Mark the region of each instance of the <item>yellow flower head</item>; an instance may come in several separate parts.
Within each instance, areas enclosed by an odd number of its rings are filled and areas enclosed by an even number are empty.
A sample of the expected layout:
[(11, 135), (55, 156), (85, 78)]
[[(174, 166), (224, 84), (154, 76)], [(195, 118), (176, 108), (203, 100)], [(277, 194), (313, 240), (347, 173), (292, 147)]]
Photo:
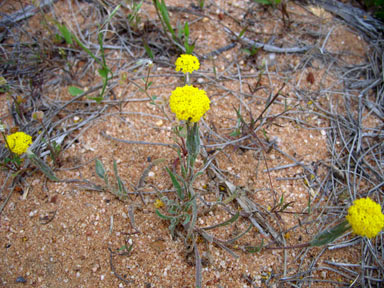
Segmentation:
[(345, 217), (351, 226), (354, 233), (358, 235), (365, 236), (369, 238), (375, 237), (384, 227), (384, 216), (381, 211), (381, 207), (379, 204), (367, 197), (368, 198), (361, 198), (354, 201), (352, 206), (348, 210), (348, 215)]
[(9, 149), (14, 153), (18, 155), (20, 155), (26, 152), (28, 148), (32, 143), (32, 137), (29, 135), (23, 132), (17, 132), (6, 136), (6, 140), (8, 144)]
[(154, 206), (158, 209), (163, 207), (164, 205), (163, 201), (159, 199), (157, 199), (154, 204)]
[(172, 93), (170, 97), (170, 107), (172, 112), (176, 114), (176, 117), (180, 120), (182, 120), (194, 122), (198, 122), (203, 115), (210, 109), (210, 101), (205, 91), (194, 87), (189, 85), (185, 85), (184, 87), (177, 87)]
[(200, 65), (198, 58), (192, 55), (184, 54), (183, 54), (178, 57), (175, 63), (176, 67), (175, 71), (179, 71), (181, 70), (184, 74), (188, 73), (192, 73), (194, 71), (199, 69)]

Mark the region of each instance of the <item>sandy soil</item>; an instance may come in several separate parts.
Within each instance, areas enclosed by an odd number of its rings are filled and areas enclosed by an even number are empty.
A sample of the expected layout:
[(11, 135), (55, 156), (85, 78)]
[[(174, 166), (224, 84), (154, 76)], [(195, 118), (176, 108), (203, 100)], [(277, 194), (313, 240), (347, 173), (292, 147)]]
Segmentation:
[[(171, 239), (167, 223), (156, 216), (154, 204), (157, 198), (153, 185), (160, 190), (173, 189), (165, 168), (177, 159), (177, 154), (171, 147), (124, 143), (104, 137), (102, 133), (119, 139), (174, 144), (172, 129), (178, 124), (167, 105), (167, 100), (173, 88), (183, 85), (182, 76), (169, 67), (155, 63), (152, 69), (150, 94), (158, 96), (156, 105), (151, 105), (146, 96), (124, 77), (137, 80), (148, 70), (121, 72), (119, 83), (113, 90), (117, 100), (127, 100), (123, 105), (115, 105), (94, 121), (69, 148), (61, 153), (61, 167), (54, 172), (61, 179), (86, 179), (99, 185), (104, 184), (95, 171), (95, 158), (101, 159), (112, 179), (113, 160), (117, 160), (118, 172), (132, 194), (126, 199), (119, 199), (109, 192), (92, 191), (74, 183), (56, 183), (49, 181), (39, 171), (25, 178), (21, 189), (13, 193), (0, 218), (0, 287), (143, 287), (194, 287), (195, 271), (193, 255), (187, 254), (181, 238)], [(262, 152), (270, 168), (294, 163), (287, 155), (311, 167), (318, 174), (312, 175), (298, 165), (268, 173), (257, 141), (251, 138), (240, 143), (254, 149), (242, 149), (235, 145), (229, 145), (217, 152), (216, 163), (228, 180), (245, 190), (248, 197), (269, 211), (283, 194), (286, 202), (293, 202), (287, 213), (264, 215), (269, 222), (280, 231), (288, 246), (306, 243), (318, 230), (318, 210), (307, 213), (308, 197), (316, 199), (315, 205), (327, 205), (327, 195), (320, 195), (316, 185), (311, 186), (314, 177), (321, 179), (325, 172), (324, 164), (329, 158), (327, 143), (328, 120), (311, 113), (317, 109), (307, 95), (311, 95), (318, 103), (327, 103), (330, 98), (339, 96), (319, 91), (344, 89), (338, 70), (332, 66), (332, 59), (318, 57), (319, 46), (328, 51), (346, 66), (366, 62), (367, 46), (357, 33), (318, 7), (304, 7), (289, 1), (287, 7), (291, 22), (290, 27), (285, 27), (279, 10), (259, 8), (256, 4), (248, 17), (250, 37), (260, 42), (267, 42), (275, 36), (273, 45), (288, 47), (297, 46), (297, 39), (318, 47), (300, 54), (270, 53), (261, 50), (256, 57), (249, 57), (238, 43), (234, 48), (211, 59), (201, 59), (201, 69), (192, 76), (192, 84), (206, 91), (211, 101), (211, 108), (200, 125), (204, 143), (209, 151), (217, 148), (208, 146), (220, 142), (213, 132), (229, 139), (237, 123), (234, 107), (241, 105), (244, 118), (249, 121), (249, 111), (255, 119), (266, 105), (267, 98), (277, 92), (282, 84), (286, 84), (277, 100), (267, 113), (271, 120), (264, 125), (265, 134), (283, 154), (274, 149)], [(271, 237), (263, 237), (254, 226), (244, 237), (229, 246), (239, 257), (234, 257), (216, 245), (202, 240), (197, 243), (203, 262), (203, 287), (286, 287), (283, 278), (296, 273), (300, 263), (300, 270), (305, 272), (314, 257), (320, 257), (312, 276), (326, 282), (314, 282), (311, 287), (337, 287), (330, 280), (345, 283), (351, 280), (324, 268), (327, 260), (356, 263), (359, 248), (329, 250), (315, 249), (262, 250), (258, 253), (246, 253), (240, 248), (248, 245), (257, 246), (264, 240), (269, 244)], [(196, 39), (196, 54), (201, 55), (232, 43), (230, 36), (218, 22), (238, 33), (242, 29), (234, 19), (240, 19), (250, 8), (248, 1), (218, 1), (204, 10), (209, 18), (185, 13), (171, 12), (173, 21), (190, 21), (191, 39)], [(214, 201), (228, 192), (217, 180), (204, 173), (195, 183), (195, 188), (206, 201)], [(247, 229), (250, 222), (245, 216), (233, 224), (208, 231), (217, 238), (228, 239)], [(59, 1), (54, 7), (56, 14), (70, 26), (74, 16), (82, 26), (92, 20), (70, 12), (69, 1)], [(219, 207), (198, 218), (198, 227), (205, 227), (219, 223), (231, 217), (226, 210)], [(142, 188), (145, 204), (134, 190), (144, 170), (154, 161), (161, 158), (166, 160), (151, 168)], [(58, 91), (53, 91), (47, 87), (44, 94), (53, 101), (66, 101), (71, 98), (64, 84)], [(117, 63), (136, 61), (127, 53), (116, 51), (114, 59), (108, 59), (117, 70)], [(34, 33), (41, 23), (41, 16), (37, 15), (23, 24), (23, 28)], [(100, 78), (88, 75), (77, 82), (85, 87), (92, 87), (100, 82)], [(142, 6), (143, 19), (156, 17), (149, 1)], [(9, 113), (6, 96), (1, 95), (1, 112), (4, 117)], [(82, 104), (78, 104), (78, 118), (66, 119), (65, 126), (85, 118), (80, 109)], [(186, 1), (166, 1), (169, 6), (190, 8)], [(88, 3), (84, 0), (78, 6), (93, 15)], [(273, 117), (284, 111), (286, 105), (292, 113), (283, 117)], [(228, 207), (235, 212), (239, 207), (233, 202)], [(130, 253), (122, 253), (130, 244), (134, 244)], [(3, 201), (9, 193), (5, 189), (0, 196)], [(202, 167), (205, 159), (199, 158), (197, 166)], [(17, 283), (18, 276), (26, 280), (25, 284)], [(214, 80), (213, 65), (215, 65), (218, 80)], [(9, 13), (10, 7), (6, 5), (0, 8)], [(178, 55), (174, 55), (167, 63), (173, 63)], [(261, 71), (266, 60), (268, 71)], [(10, 116), (4, 121), (12, 127)], [(262, 130), (256, 135), (265, 140)], [(276, 194), (271, 192), (271, 183)], [(162, 106), (169, 119), (164, 116)]]

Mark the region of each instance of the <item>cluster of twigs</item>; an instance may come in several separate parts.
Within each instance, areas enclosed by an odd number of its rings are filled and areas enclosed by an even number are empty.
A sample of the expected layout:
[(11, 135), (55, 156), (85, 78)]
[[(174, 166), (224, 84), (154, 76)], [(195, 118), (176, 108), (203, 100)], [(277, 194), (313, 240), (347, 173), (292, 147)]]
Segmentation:
[[(243, 209), (240, 214), (233, 213), (233, 207), (224, 203), (225, 208), (231, 215), (231, 220), (223, 224), (228, 225), (242, 215), (266, 238), (270, 237), (271, 242), (255, 247), (247, 246), (239, 247), (245, 252), (256, 252), (263, 248), (287, 248), (282, 227), (272, 223), (279, 223), (277, 214), (286, 208), (279, 200), (271, 182), (269, 189), (275, 204), (271, 212), (246, 196), (247, 192), (232, 184), (222, 171), (215, 157), (226, 147), (255, 150), (262, 155), (273, 149), (293, 161), (291, 166), (267, 168), (267, 172), (294, 166), (301, 166), (307, 175), (315, 175), (308, 185), (319, 191), (315, 197), (327, 196), (327, 203), (320, 201), (311, 208), (318, 213), (316, 230), (320, 230), (341, 219), (346, 214), (345, 205), (358, 197), (369, 196), (379, 200), (383, 207), (384, 163), (384, 103), (383, 62), (384, 44), (378, 27), (370, 29), (365, 22), (361, 30), (369, 37), (372, 52), (366, 64), (347, 67), (335, 55), (301, 39), (281, 47), (282, 41), (275, 45), (273, 38), (268, 44), (249, 39), (254, 35), (251, 30), (247, 37), (242, 33), (236, 34), (201, 9), (169, 7), (170, 12), (191, 14), (199, 19), (206, 18), (220, 25), (223, 34), (228, 36), (229, 42), (227, 46), (200, 56), (207, 59), (233, 48), (239, 43), (245, 48), (260, 49), (275, 53), (300, 53), (317, 50), (309, 57), (318, 58), (322, 61), (332, 58), (335, 63), (334, 67), (345, 87), (343, 91), (335, 91), (325, 88), (314, 93), (298, 89), (294, 92), (300, 100), (311, 100), (317, 109), (309, 112), (328, 120), (327, 137), (330, 158), (319, 164), (327, 168), (325, 177), (318, 177), (314, 166), (300, 161), (282, 151), (275, 143), (258, 136), (264, 124), (272, 119), (282, 118), (304, 124), (294, 111), (272, 116), (267, 110), (257, 118), (246, 122), (245, 115), (250, 112), (243, 97), (253, 97), (266, 102), (266, 109), (274, 102), (280, 105), (284, 104), (277, 99), (278, 93), (266, 87), (256, 88), (266, 90), (270, 96), (267, 100), (262, 97), (228, 89), (222, 85), (222, 81), (240, 81), (244, 78), (236, 61), (238, 54), (223, 73), (196, 73), (204, 80), (203, 84), (216, 87), (237, 98), (242, 105), (236, 110), (239, 126), (230, 128), (238, 129), (238, 138), (234, 139), (219, 134), (203, 121), (202, 125), (206, 132), (201, 135), (203, 140), (202, 154), (207, 162), (203, 170), (227, 191), (230, 200)], [(139, 89), (122, 99), (117, 99), (114, 90), (121, 74), (131, 72), (130, 87), (137, 88), (136, 81), (144, 77), (147, 62), (138, 62), (134, 59), (151, 57), (156, 65), (171, 67), (171, 59), (180, 52), (180, 46), (168, 41), (170, 36), (162, 30), (159, 20), (148, 19), (143, 9), (141, 18), (148, 20), (132, 22), (138, 16), (134, 14), (127, 18), (123, 11), (138, 12), (124, 3), (111, 19), (110, 14), (117, 5), (111, 1), (94, 1), (96, 5), (85, 2), (75, 8), (71, 6), (73, 1), (67, 0), (72, 13), (96, 19), (95, 23), (108, 23), (101, 32), (97, 24), (87, 23), (86, 28), (76, 21), (71, 27), (72, 31), (85, 46), (97, 54), (99, 47), (96, 31), (100, 31), (109, 67), (113, 67), (113, 74), (108, 80), (103, 98), (99, 104), (85, 97), (97, 95), (104, 86), (102, 82), (94, 84), (68, 101), (64, 101), (58, 94), (53, 98), (54, 91), (62, 91), (61, 87), (74, 85), (83, 88), (78, 80), (94, 75), (99, 59), (90, 57), (79, 45), (66, 46), (63, 38), (54, 39), (60, 33), (56, 22), (48, 20), (46, 8), (57, 23), (66, 22), (49, 7), (56, 1), (41, 1), (40, 8), (28, 8), (3, 18), (0, 22), (0, 47), (3, 55), (0, 65), (0, 73), (8, 82), (1, 87), (9, 96), (9, 114), (0, 116), (1, 121), (11, 116), (14, 126), (34, 136), (32, 149), (43, 159), (50, 153), (46, 142), (57, 142), (63, 150), (67, 149), (99, 119), (114, 115), (119, 117), (125, 113), (121, 108), (125, 103), (152, 100), (145, 97), (136, 97)], [(323, 248), (308, 266), (303, 266), (309, 247), (302, 248), (297, 257), (300, 266), (295, 272), (286, 267), (286, 253), (282, 272), (271, 276), (279, 281), (293, 287), (305, 287), (312, 283), (324, 281), (340, 284), (340, 282), (316, 278), (319, 270), (333, 271), (344, 278), (345, 285), (350, 285), (346, 281), (369, 287), (378, 287), (384, 277), (384, 240), (381, 234), (375, 242), (347, 235), (334, 244)], [(328, 266), (316, 267), (317, 261), (326, 250), (360, 245), (362, 253), (359, 263), (325, 262)], [(43, 35), (28, 33), (22, 24), (35, 13), (42, 14), (48, 33)], [(208, 241), (214, 242), (236, 258), (236, 253), (228, 246), (238, 239), (220, 240), (196, 226), (194, 231)], [(164, 143), (138, 142), (116, 138), (103, 134), (111, 140), (137, 144), (172, 146)], [(196, 282), (201, 284), (201, 259), (195, 248), (196, 268)], [(338, 94), (337, 100), (331, 97), (327, 105), (321, 105), (318, 100), (325, 94)], [(133, 192), (122, 188), (120, 193), (141, 195), (142, 178)], [(43, 110), (44, 116), (42, 123), (32, 120), (32, 113)], [(367, 116), (377, 119), (377, 125), (367, 127), (364, 121)], [(25, 175), (20, 175), (11, 182), (11, 192)], [(253, 11), (247, 11), (243, 19), (234, 19), (239, 23), (248, 25), (246, 16)], [(9, 151), (3, 146), (0, 151), (0, 159), (4, 159)], [(212, 204), (200, 200), (203, 209), (210, 209)], [(0, 195), (2, 199), (7, 183), (3, 183)], [(155, 74), (150, 77), (164, 77), (170, 74)], [(353, 27), (361, 28), (361, 23), (353, 22)], [(312, 223), (303, 215), (302, 223)], [(111, 112), (111, 107), (117, 107), (119, 112)], [(237, 70), (238, 74), (231, 74), (231, 68)], [(212, 0), (211, 9), (218, 9)], [(104, 167), (98, 175), (105, 176)], [(101, 189), (99, 185), (92, 185), (93, 189)], [(338, 6), (338, 15), (344, 11)], [(147, 117), (166, 118), (141, 114)], [(305, 68), (304, 64), (293, 69)], [(116, 51), (120, 57), (112, 57)], [(259, 74), (246, 76), (257, 78)], [(266, 218), (274, 218), (270, 224)], [(268, 69), (265, 74), (271, 79)], [(111, 251), (111, 266), (114, 271)], [(227, 11), (221, 11), (224, 15), (228, 15)], [(61, 169), (59, 164), (53, 169)], [(119, 177), (119, 185), (124, 185)], [(73, 121), (74, 117), (82, 121)]]

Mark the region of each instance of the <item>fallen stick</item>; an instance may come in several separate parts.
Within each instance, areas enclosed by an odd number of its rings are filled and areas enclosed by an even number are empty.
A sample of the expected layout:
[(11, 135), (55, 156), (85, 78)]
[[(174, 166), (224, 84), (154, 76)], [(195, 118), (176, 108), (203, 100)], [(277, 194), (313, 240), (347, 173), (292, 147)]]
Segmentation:
[(7, 28), (9, 28), (15, 25), (16, 25), (16, 23), (31, 17), (35, 15), (40, 9), (43, 9), (49, 6), (58, 1), (59, 0), (42, 0), (39, 6), (37, 7), (33, 5), (28, 5), (25, 7), (10, 15), (4, 15), (2, 19), (0, 21), (0, 27), (4, 26)]

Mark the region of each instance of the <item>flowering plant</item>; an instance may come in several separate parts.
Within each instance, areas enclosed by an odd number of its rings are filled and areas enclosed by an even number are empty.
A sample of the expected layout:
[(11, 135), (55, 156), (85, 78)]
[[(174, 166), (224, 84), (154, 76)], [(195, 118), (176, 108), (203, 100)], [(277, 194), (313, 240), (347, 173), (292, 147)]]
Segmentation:
[[(176, 165), (167, 170), (177, 194), (176, 200), (160, 195), (160, 200), (155, 202), (156, 212), (159, 217), (170, 222), (169, 228), (173, 236), (175, 230), (180, 224), (187, 232), (185, 239), (186, 244), (194, 250), (196, 237), (195, 232), (195, 226), (198, 208), (196, 200), (197, 196), (192, 185), (194, 181), (200, 173), (195, 173), (194, 168), (195, 163), (200, 151), (200, 140), (199, 127), (198, 123), (203, 116), (210, 108), (210, 101), (205, 91), (197, 88), (190, 85), (188, 75), (199, 68), (200, 64), (198, 60), (195, 56), (183, 54), (176, 61), (176, 71), (181, 71), (186, 74), (186, 84), (182, 87), (177, 87), (171, 94), (169, 100), (170, 109), (176, 116), (180, 123), (175, 131), (181, 141), (179, 145), (181, 151), (177, 151), (179, 156), (175, 163), (180, 164), (180, 174), (176, 172)], [(163, 207), (159, 204), (163, 202), (168, 214), (160, 212), (159, 208)], [(186, 135), (181, 133), (182, 130), (186, 131)]]
[(20, 156), (26, 152), (28, 148), (32, 143), (32, 137), (29, 135), (23, 132), (17, 132), (6, 136), (6, 140), (8, 149), (13, 153)]
[(372, 238), (378, 235), (384, 227), (384, 216), (381, 210), (381, 206), (371, 199), (367, 197), (368, 198), (362, 198), (355, 200), (348, 210), (348, 214), (345, 220), (329, 230), (322, 231), (310, 242), (310, 246), (319, 246), (327, 244), (331, 242), (352, 228), (353, 233), (365, 237)]

